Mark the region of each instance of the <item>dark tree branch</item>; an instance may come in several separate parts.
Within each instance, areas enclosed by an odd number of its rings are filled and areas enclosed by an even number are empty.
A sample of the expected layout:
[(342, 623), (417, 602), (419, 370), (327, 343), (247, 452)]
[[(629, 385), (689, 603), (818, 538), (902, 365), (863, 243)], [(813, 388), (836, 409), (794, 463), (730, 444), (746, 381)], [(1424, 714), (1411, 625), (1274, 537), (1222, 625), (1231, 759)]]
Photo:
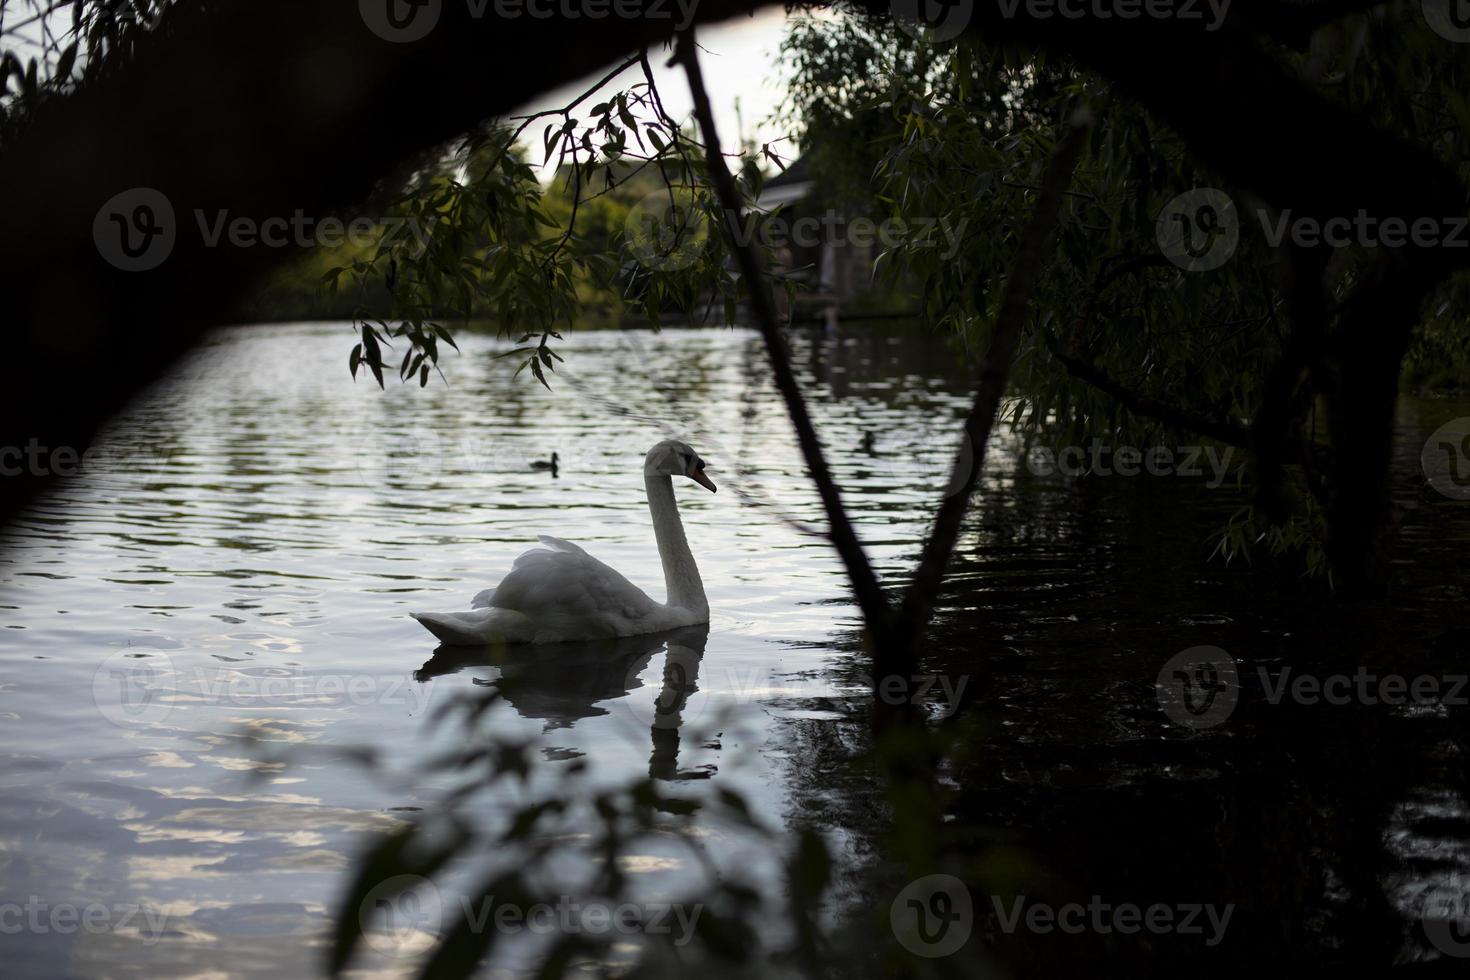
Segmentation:
[(727, 225), (725, 229), (747, 287), (758, 330), (762, 334), (776, 384), (784, 400), (804, 458), (827, 515), (830, 539), (842, 560), (869, 629), (880, 635), (887, 633), (892, 611), (846, 512), (839, 491), (828, 466), (812, 420), (790, 362), (790, 358), (765, 275), (763, 260), (756, 248), (740, 234), (743, 211), (740, 194), (722, 153), (708, 95), (705, 89), (692, 34), (686, 33), (678, 37), (675, 58), (686, 70), (694, 104), (694, 113), (703, 135), (709, 175)]
[(1248, 450), (1251, 446), (1251, 432), (1246, 426), (1212, 419), (1151, 398), (1133, 390), (1116, 381), (1095, 365), (1066, 353), (1057, 337), (1049, 331), (1044, 336), (1049, 351), (1071, 376), (1105, 393), (1133, 413), (1208, 437), (1225, 444)]
[(927, 622), (960, 530), (962, 521), (982, 469), (989, 437), (1004, 394), (1019, 338), (1029, 318), (1031, 294), (1047, 262), (1047, 251), (1059, 220), (1059, 210), (1074, 169), (1083, 149), (1092, 118), (1080, 108), (1067, 126), (1046, 167), (1031, 218), (1023, 232), (1001, 302), (970, 413), (964, 425), (965, 440), (956, 459), (952, 476), (903, 604), (898, 630), (900, 636), (910, 643)]

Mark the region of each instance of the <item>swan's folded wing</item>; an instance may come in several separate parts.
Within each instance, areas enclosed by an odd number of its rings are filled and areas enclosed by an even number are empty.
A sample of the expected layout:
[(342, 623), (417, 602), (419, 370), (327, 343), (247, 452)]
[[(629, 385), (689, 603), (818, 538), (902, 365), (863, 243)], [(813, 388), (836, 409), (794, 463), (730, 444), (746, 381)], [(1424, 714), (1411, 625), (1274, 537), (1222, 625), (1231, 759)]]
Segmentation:
[[(553, 550), (563, 552), (590, 557), (582, 548), (564, 539), (548, 535), (538, 535), (538, 539)], [(498, 586), (483, 590), (476, 594), (471, 603), (471, 609), (496, 606), (494, 599)], [(533, 552), (528, 552), (519, 557), (514, 564), (519, 564), (522, 559)]]
[(590, 557), (586, 551), (579, 546), (569, 541), (554, 536), (541, 534), (537, 539), (555, 551), (560, 551)]
[(513, 569), (497, 587), (488, 602), (495, 607), (515, 610), (534, 618), (539, 613), (586, 618), (606, 617), (638, 620), (654, 611), (656, 603), (618, 572), (574, 545), (551, 538), (572, 550), (533, 549), (519, 556), (514, 563)]

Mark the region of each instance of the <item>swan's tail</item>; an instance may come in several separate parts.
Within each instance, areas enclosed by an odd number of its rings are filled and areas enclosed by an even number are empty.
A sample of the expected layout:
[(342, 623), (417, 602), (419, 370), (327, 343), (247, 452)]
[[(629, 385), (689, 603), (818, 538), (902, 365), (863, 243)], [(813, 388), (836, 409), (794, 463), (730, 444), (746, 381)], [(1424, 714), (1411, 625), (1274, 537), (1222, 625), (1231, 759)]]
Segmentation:
[(512, 610), (490, 607), (481, 607), (464, 612), (454, 613), (411, 613), (410, 615), (442, 642), (449, 645), (479, 646), (494, 642), (525, 642), (530, 640), (529, 622), (524, 615)]
[(472, 636), (456, 614), (448, 613), (415, 613), (409, 614), (436, 637), (445, 643), (458, 645), (479, 641), (477, 635)]

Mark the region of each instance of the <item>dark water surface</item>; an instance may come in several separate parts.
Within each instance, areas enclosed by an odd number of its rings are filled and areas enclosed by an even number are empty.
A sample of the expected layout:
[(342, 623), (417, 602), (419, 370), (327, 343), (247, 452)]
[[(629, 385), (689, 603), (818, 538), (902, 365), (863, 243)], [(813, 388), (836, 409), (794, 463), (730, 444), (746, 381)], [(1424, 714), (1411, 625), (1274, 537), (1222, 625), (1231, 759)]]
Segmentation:
[[(863, 666), (841, 569), (823, 542), (800, 530), (821, 517), (754, 333), (722, 330), (572, 334), (554, 393), (510, 375), (488, 339), (468, 337), (446, 368), (452, 384), (382, 391), (347, 378), (348, 327), (296, 324), (224, 331), (116, 422), (101, 453), (6, 532), (0, 560), (0, 905), (43, 920), (0, 935), (10, 976), (310, 976), (319, 973), (329, 918), (353, 859), (370, 839), (433, 805), (446, 786), (422, 762), (463, 734), (425, 721), (452, 696), (513, 680), (487, 720), (497, 734), (528, 739), (551, 770), (581, 760), (595, 786), (651, 775), (672, 785), (736, 787), (773, 826), (821, 828), (847, 862), (839, 899), (886, 922), (881, 806), (855, 758), (866, 743)], [(923, 667), (966, 703), (950, 722), (970, 748), (945, 773), (955, 816), (954, 868), (974, 894), (976, 941), (988, 934), (1006, 971), (1059, 976), (1108, 954), (1121, 973), (1231, 972), (1262, 959), (1423, 964), (1454, 962), (1420, 920), (1469, 871), (1464, 705), (1271, 705), (1257, 669), (1448, 676), (1465, 671), (1466, 601), (1458, 570), (1470, 527), (1463, 504), (1416, 491), (1423, 436), (1470, 405), (1405, 401), (1402, 413), (1400, 582), (1391, 600), (1344, 612), (1295, 579), (1209, 563), (1209, 533), (1242, 503), (1233, 487), (1177, 477), (1066, 478), (1033, 474), (1011, 437), (998, 435)], [(678, 487), (682, 513), (709, 595), (713, 619), (674, 744), (650, 732), (668, 664), (687, 655), (663, 640), (607, 658), (497, 666), (441, 654), (407, 611), (462, 608), (542, 532), (571, 538), (660, 598), (663, 589), (639, 473), (643, 451), (665, 436), (685, 438), (709, 460), (720, 494)], [(968, 386), (962, 359), (936, 345), (867, 333), (797, 342), (797, 361), (860, 531), (884, 577), (902, 577), (945, 481)], [(1038, 901), (1232, 906), (1224, 936), (1000, 928), (990, 894)], [(1191, 730), (1161, 710), (1154, 679), (1176, 652), (1206, 644), (1227, 651), (1240, 671), (1240, 703), (1218, 725)], [(677, 889), (686, 860), (653, 844), (625, 865), (651, 896)], [(771, 887), (782, 873), (761, 850), (715, 835), (709, 849), (725, 865)], [(47, 917), (63, 906), (92, 911), (100, 928), (66, 928)], [(384, 767), (373, 775), (333, 750), (375, 748)], [(408, 966), (384, 952), (363, 975), (400, 975)], [(558, 478), (528, 467), (557, 451)], [(926, 699), (946, 712), (938, 684)]]

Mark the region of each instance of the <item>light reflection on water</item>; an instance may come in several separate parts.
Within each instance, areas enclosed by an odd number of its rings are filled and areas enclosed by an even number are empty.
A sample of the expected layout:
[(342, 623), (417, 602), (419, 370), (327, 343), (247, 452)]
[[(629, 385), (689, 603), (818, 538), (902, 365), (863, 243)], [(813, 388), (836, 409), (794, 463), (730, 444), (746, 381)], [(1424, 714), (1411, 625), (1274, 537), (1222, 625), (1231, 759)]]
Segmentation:
[[(164, 977), (226, 960), (233, 974), (298, 975), (321, 956), (320, 932), (363, 838), (431, 805), (439, 786), (413, 776), (429, 752), (454, 744), (451, 727), (429, 736), (424, 721), (444, 698), (516, 675), (493, 719), (497, 731), (540, 739), (546, 761), (585, 760), (599, 785), (647, 774), (738, 785), (777, 824), (790, 802), (774, 725), (833, 692), (820, 673), (835, 628), (854, 624), (839, 568), (825, 547), (797, 527), (821, 522), (755, 335), (742, 330), (665, 331), (661, 336), (602, 333), (569, 335), (554, 393), (510, 374), (486, 338), (466, 337), (446, 367), (450, 386), (354, 385), (344, 365), (351, 334), (343, 325), (291, 325), (225, 330), (115, 424), (81, 476), (65, 481), (8, 531), (0, 561), (0, 786), (0, 902), (106, 908), (107, 930), (28, 929), (6, 940), (36, 977), (97, 970)], [(542, 532), (571, 538), (659, 597), (663, 587), (640, 477), (643, 451), (670, 434), (689, 440), (709, 460), (720, 494), (680, 492), (681, 510), (709, 592), (713, 621), (676, 755), (649, 739), (669, 651), (661, 645), (566, 669), (465, 664), (441, 653), (407, 611), (462, 608)], [(830, 341), (802, 354), (838, 473), (881, 565), (898, 567), (947, 468), (965, 387), (942, 360), (881, 337)], [(394, 776), (377, 779), (322, 750), (358, 745), (379, 750)], [(559, 478), (528, 466), (558, 452)], [(282, 749), (297, 749), (299, 765), (274, 762)], [(669, 862), (652, 861), (642, 874), (667, 873)], [(165, 916), (152, 926), (134, 906)]]
[[(489, 715), (494, 732), (533, 740), (549, 768), (585, 762), (593, 787), (649, 775), (690, 794), (712, 785), (738, 787), (772, 824), (821, 826), (857, 865), (876, 857), (870, 803), (842, 763), (864, 744), (864, 667), (841, 569), (826, 545), (800, 528), (823, 523), (754, 334), (721, 330), (571, 334), (554, 393), (510, 374), (487, 338), (465, 337), (446, 369), (452, 384), (378, 389), (347, 377), (345, 325), (294, 325), (225, 330), (119, 421), (85, 475), (63, 483), (6, 533), (0, 568), (0, 902), (103, 908), (102, 930), (26, 929), (3, 940), (24, 975), (192, 975), (224, 962), (232, 975), (311, 976), (347, 869), (366, 840), (431, 807), (445, 783), (423, 775), (423, 761), (463, 736), (425, 721), (455, 695), (498, 687), (506, 700)], [(1012, 439), (995, 437), (977, 507), (961, 538), (922, 669), (963, 680), (988, 733), (954, 787), (961, 825), (1000, 828), (1054, 877), (1145, 904), (1162, 896), (1243, 903), (1229, 939), (1244, 963), (1295, 929), (1334, 948), (1373, 928), (1401, 960), (1433, 956), (1411, 933), (1435, 882), (1468, 869), (1464, 712), (1310, 712), (1268, 708), (1252, 687), (1228, 726), (1195, 734), (1170, 724), (1153, 697), (1154, 674), (1178, 650), (1206, 642), (1230, 650), (1247, 678), (1260, 666), (1325, 670), (1358, 661), (1401, 672), (1463, 669), (1467, 625), (1458, 563), (1470, 534), (1458, 504), (1412, 500), (1422, 435), (1470, 406), (1404, 401), (1396, 494), (1407, 506), (1397, 598), (1351, 617), (1301, 600), (1303, 592), (1208, 563), (1208, 532), (1241, 502), (1231, 491), (1163, 479), (1066, 481), (1029, 474)], [(709, 636), (492, 663), (440, 651), (407, 611), (462, 608), (542, 532), (565, 536), (662, 596), (639, 466), (645, 449), (667, 435), (687, 439), (710, 463), (719, 494), (680, 491), (680, 505), (713, 608)], [(961, 364), (937, 342), (868, 334), (794, 342), (797, 365), (849, 506), (881, 576), (905, 575), (949, 467), (969, 393)], [(647, 894), (668, 893), (687, 871), (677, 849), (653, 843), (627, 863)], [(708, 843), (726, 865), (774, 882), (769, 855), (715, 832)], [(388, 764), (374, 777), (336, 751), (371, 746)], [(671, 676), (692, 691), (663, 730)], [(556, 451), (559, 478), (529, 468)]]

